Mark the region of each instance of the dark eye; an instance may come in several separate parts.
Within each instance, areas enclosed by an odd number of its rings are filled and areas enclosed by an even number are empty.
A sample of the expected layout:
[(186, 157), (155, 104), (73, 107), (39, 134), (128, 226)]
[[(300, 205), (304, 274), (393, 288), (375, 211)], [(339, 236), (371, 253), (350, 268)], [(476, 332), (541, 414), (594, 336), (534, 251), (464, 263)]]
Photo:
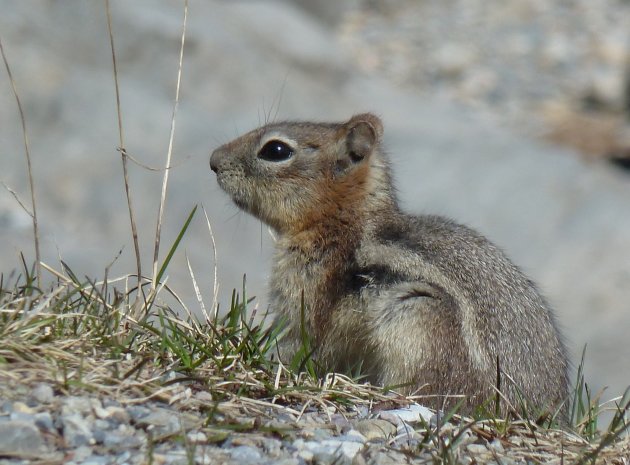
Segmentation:
[(279, 140), (271, 140), (262, 147), (258, 153), (258, 158), (269, 161), (276, 162), (284, 161), (288, 159), (292, 156), (294, 152), (292, 148), (287, 144)]

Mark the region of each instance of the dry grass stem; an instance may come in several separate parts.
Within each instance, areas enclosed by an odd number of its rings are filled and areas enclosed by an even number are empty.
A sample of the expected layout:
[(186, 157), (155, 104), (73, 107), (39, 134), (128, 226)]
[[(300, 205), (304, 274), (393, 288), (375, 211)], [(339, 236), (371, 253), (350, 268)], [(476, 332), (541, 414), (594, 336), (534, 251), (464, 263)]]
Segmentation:
[(185, 41), (188, 10), (188, 0), (184, 1), (184, 14), (181, 39), (175, 98), (172, 115), (168, 147), (167, 153), (166, 168), (164, 172), (162, 187), (156, 226), (153, 263), (152, 286), (154, 289), (157, 285), (158, 273), (158, 264), (162, 223), (170, 170), (175, 130), (175, 124), (178, 106), (183, 62), (183, 57)]
[[(219, 291), (218, 270), (218, 256), (215, 238), (209, 217), (206, 210), (202, 207), (206, 221), (212, 245), (213, 255), (213, 270), (214, 274), (213, 281), (213, 303), (212, 307), (213, 311), (213, 317), (216, 321), (218, 310), (218, 295)], [(211, 321), (206, 315), (207, 322)]]
[(10, 67), (3, 46), (2, 40), (0, 38), (0, 50), (11, 85), (12, 91), (15, 98), (20, 116), (25, 154), (26, 159), (32, 208), (30, 212), (19, 199), (15, 193), (9, 189), (13, 194), (18, 202), (31, 217), (33, 225), (34, 245), (35, 250), (36, 282), (39, 287), (41, 284), (41, 260), (38, 221), (36, 203), (35, 188), (33, 178), (28, 136), (27, 131), (24, 112)]
[[(114, 42), (111, 13), (109, 0), (105, 0), (105, 4), (112, 59), (115, 90), (119, 140), (119, 150), (121, 154), (124, 181), (128, 210), (130, 221), (136, 261), (137, 279), (137, 301), (142, 292), (141, 280), (142, 274), (142, 270), (139, 243), (138, 235), (130, 189), (127, 162), (127, 156), (125, 147), (120, 96), (117, 65)], [(141, 315), (133, 315), (138, 318)]]

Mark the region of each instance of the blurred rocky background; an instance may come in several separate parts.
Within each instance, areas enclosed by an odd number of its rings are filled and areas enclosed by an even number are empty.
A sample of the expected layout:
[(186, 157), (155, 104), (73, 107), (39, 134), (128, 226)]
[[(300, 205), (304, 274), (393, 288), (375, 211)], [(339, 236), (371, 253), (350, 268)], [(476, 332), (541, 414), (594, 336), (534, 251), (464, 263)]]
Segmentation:
[[(576, 365), (583, 345), (588, 344), (586, 373), (593, 390), (611, 386), (604, 399), (617, 395), (630, 383), (630, 189), (628, 119), (629, 110), (630, 2), (626, 0), (483, 0), (221, 1), (191, 0), (173, 160), (162, 243), (163, 257), (193, 206), (203, 204), (216, 231), (221, 306), (227, 306), (232, 288), (239, 288), (246, 273), (248, 291), (265, 310), (265, 284), (273, 245), (265, 226), (237, 210), (219, 189), (208, 166), (208, 154), (216, 146), (270, 119), (342, 120), (357, 112), (373, 111), (382, 117), (403, 206), (411, 212), (444, 214), (475, 227), (499, 244), (535, 279), (556, 308)], [(58, 269), (62, 258), (78, 276), (102, 277), (107, 266), (123, 250), (109, 272), (112, 277), (134, 272), (134, 256), (122, 177), (111, 57), (104, 2), (75, 0), (0, 0), (0, 34), (25, 111), (35, 178), (44, 261)], [(157, 168), (165, 162), (174, 99), (183, 12), (183, 2), (147, 0), (112, 0), (111, 8), (118, 61), (125, 143), (128, 152), (142, 164)], [(168, 282), (193, 310), (198, 310), (185, 259), (186, 251), (207, 302), (212, 300), (213, 273), (212, 246), (202, 213), (198, 213), (168, 272)], [(5, 68), (0, 73), (0, 179), (27, 203), (29, 198), (20, 120)], [(4, 187), (0, 191), (0, 264), (5, 276), (19, 265), (20, 250), (29, 262), (34, 259), (30, 219)], [(162, 174), (130, 163), (133, 203), (137, 215), (145, 271), (149, 273)]]

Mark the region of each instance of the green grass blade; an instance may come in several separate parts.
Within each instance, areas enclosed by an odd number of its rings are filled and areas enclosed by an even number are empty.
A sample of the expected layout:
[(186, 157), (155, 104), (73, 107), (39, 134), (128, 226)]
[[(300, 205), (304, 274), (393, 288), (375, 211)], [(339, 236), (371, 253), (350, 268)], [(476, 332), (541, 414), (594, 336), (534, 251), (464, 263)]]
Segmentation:
[(190, 213), (186, 221), (180, 231), (176, 239), (170, 249), (156, 277), (156, 283), (160, 282), (173, 256), (189, 226), (190, 223), (195, 214), (197, 209), (197, 205), (196, 204)]

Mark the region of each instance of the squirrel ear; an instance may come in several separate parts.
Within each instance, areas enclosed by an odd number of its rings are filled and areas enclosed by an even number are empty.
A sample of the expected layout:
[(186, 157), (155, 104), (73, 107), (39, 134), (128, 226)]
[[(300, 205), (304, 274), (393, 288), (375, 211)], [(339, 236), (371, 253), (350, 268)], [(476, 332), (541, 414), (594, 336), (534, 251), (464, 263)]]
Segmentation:
[(346, 141), (347, 152), (351, 160), (356, 163), (368, 157), (379, 143), (383, 133), (383, 127), (379, 118), (373, 114), (367, 113), (354, 116), (345, 124), (347, 130)]

